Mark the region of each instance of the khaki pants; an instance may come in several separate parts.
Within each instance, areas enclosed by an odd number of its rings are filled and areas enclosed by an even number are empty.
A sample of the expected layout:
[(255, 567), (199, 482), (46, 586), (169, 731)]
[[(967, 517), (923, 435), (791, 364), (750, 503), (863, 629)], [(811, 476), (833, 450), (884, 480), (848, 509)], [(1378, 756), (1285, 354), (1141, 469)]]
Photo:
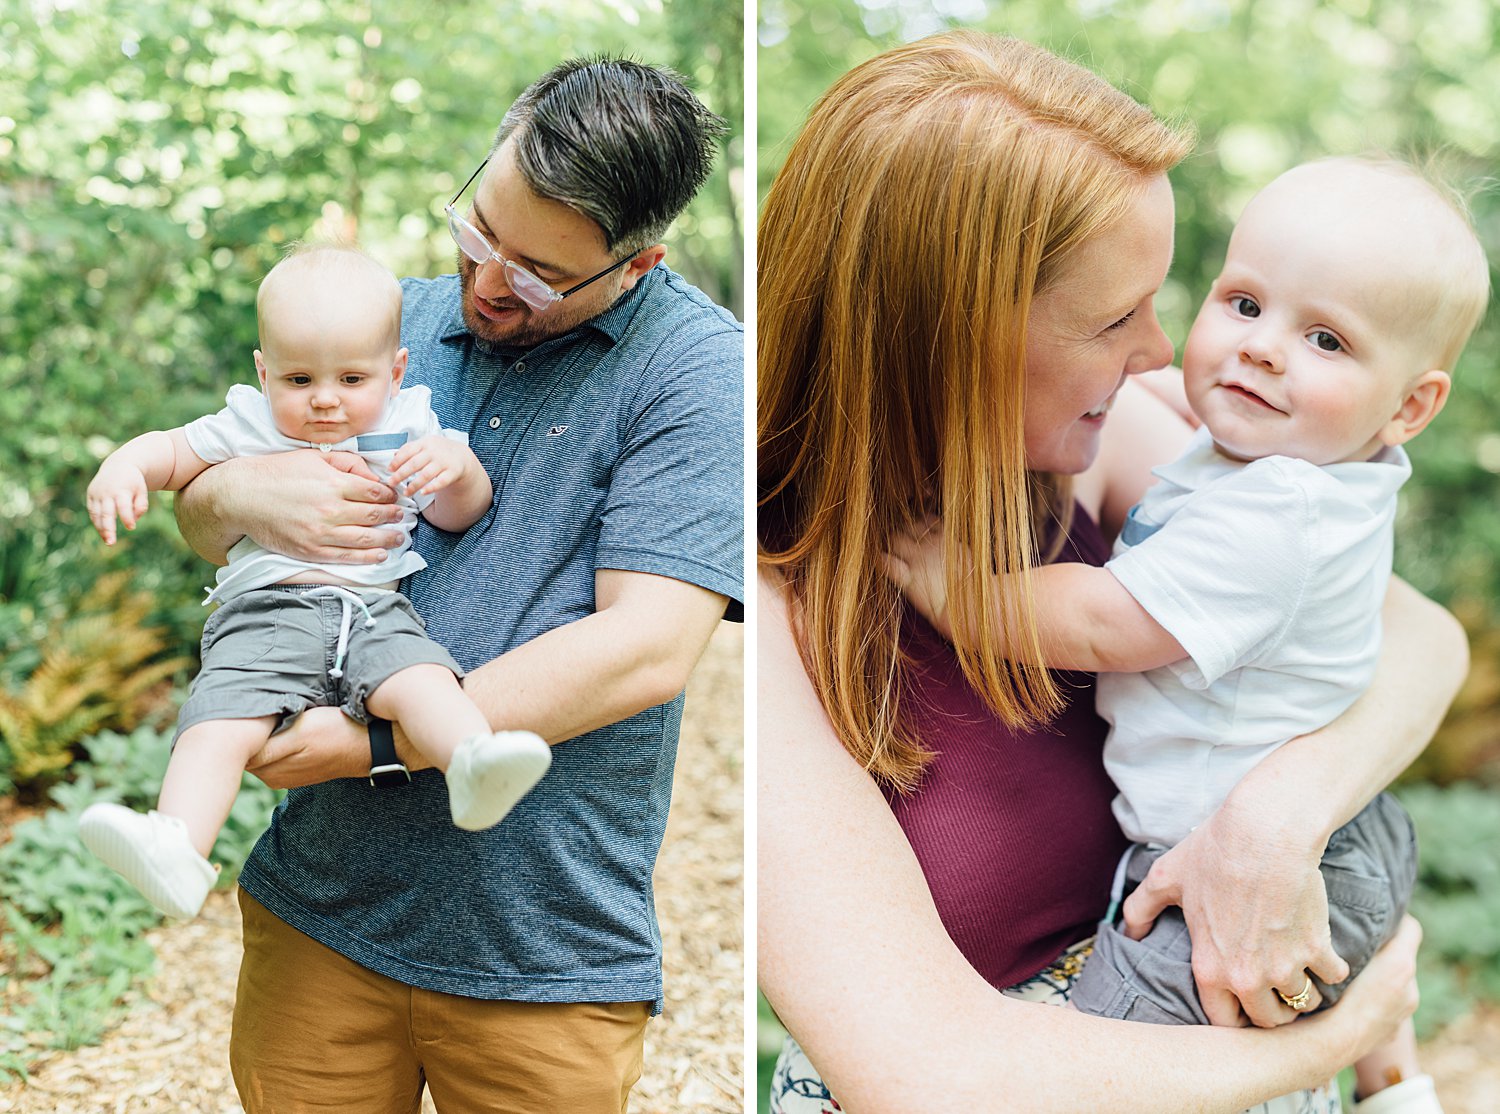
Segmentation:
[(539, 1111), (566, 1111), (570, 1114), (622, 1114), (640, 1073), (649, 1003), (531, 1003), (472, 999), (412, 988), (361, 967), (280, 921), (241, 889), (245, 953), (239, 979), (230, 1051), (232, 1074), (247, 1114), (299, 1114), (304, 1111), (368, 1114), (417, 1114), (424, 1082), (441, 1114), (534, 1114)]

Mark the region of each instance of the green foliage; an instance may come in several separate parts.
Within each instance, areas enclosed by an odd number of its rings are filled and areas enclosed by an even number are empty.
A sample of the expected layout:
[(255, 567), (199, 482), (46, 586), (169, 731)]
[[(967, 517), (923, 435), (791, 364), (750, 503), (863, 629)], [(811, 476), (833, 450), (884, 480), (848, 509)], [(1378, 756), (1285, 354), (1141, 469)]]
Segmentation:
[[(0, 994), (7, 1006), (0, 1020), (0, 1081), (8, 1074), (24, 1076), (26, 1065), (43, 1051), (97, 1042), (154, 967), (154, 956), (143, 934), (161, 918), (131, 886), (84, 850), (77, 833), (78, 816), (91, 803), (110, 799), (137, 808), (152, 807), (165, 769), (171, 736), (143, 727), (127, 736), (106, 731), (85, 741), (91, 761), (75, 765), (75, 781), (56, 785), (51, 792), (52, 810), (17, 824), (0, 852)], [(264, 827), (279, 795), (247, 777), (212, 858), (223, 866), (219, 886), (231, 884), (252, 844)]]
[(101, 574), (123, 567), (155, 601), (152, 621), (168, 625), (175, 645), (197, 641), (207, 568), (181, 544), (162, 494), (139, 527), (111, 551), (95, 537), (83, 511), (84, 487), (105, 454), (139, 432), (179, 424), (220, 406), (229, 384), (252, 381), (256, 284), (291, 240), (352, 235), (400, 275), (451, 271), (455, 254), (440, 207), (483, 156), (509, 102), (529, 81), (568, 56), (622, 53), (681, 70), (734, 130), (714, 177), (668, 237), (673, 266), (731, 308), (739, 309), (742, 263), (742, 5), (728, 0), (656, 3), (571, 0), (498, 9), (473, 0), (431, 6), (343, 0), (299, 6), (260, 0), (239, 3), (100, 0), (86, 4), (0, 4), (0, 429), (0, 679), (23, 680), (36, 667), (40, 637)]
[(1427, 1033), (1466, 1012), (1476, 998), (1500, 1003), (1500, 862), (1494, 851), (1500, 844), (1500, 800), (1493, 791), (1468, 782), (1442, 788), (1429, 785), (1406, 785), (1397, 792), (1413, 818), (1419, 838), (1420, 870), (1411, 910), (1425, 929), (1419, 972), (1423, 1001), (1417, 1017), (1419, 1032)]
[(21, 785), (52, 779), (72, 761), (74, 744), (86, 734), (106, 727), (130, 730), (161, 703), (167, 680), (190, 665), (188, 657), (163, 657), (169, 643), (164, 630), (146, 623), (153, 601), (142, 593), (130, 592), (123, 572), (104, 576), (76, 605), (77, 610), (52, 626), (35, 668), (20, 686), (0, 685), (0, 739), (5, 743), (8, 778)]

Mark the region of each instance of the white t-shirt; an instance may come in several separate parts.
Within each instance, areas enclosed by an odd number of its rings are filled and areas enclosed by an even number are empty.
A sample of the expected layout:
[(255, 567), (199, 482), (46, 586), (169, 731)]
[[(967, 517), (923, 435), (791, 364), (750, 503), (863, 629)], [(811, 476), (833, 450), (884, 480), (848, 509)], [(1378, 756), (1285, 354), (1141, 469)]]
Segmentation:
[(1105, 764), (1120, 793), (1113, 806), (1124, 833), (1135, 841), (1172, 846), (1208, 817), (1249, 770), (1285, 741), (1325, 725), (1345, 710), (1371, 682), (1380, 644), (1380, 611), (1389, 580), (1396, 493), (1410, 474), (1410, 462), (1402, 449), (1385, 449), (1371, 461), (1321, 466), (1279, 455), (1243, 464), (1217, 452), (1207, 431), (1201, 429), (1181, 458), (1155, 471), (1159, 479), (1133, 511), (1106, 567), (1190, 656), (1183, 661), (1142, 673), (1100, 673), (1096, 707), (1113, 726), (1105, 747)]
[[(408, 441), (439, 433), (467, 444), (464, 433), (442, 429), (430, 405), (430, 390), (424, 386), (406, 387), (390, 400), (376, 430), (330, 445), (317, 445), (285, 436), (274, 426), (268, 401), (258, 389), (239, 383), (228, 390), (225, 409), (189, 423), (184, 429), (189, 446), (199, 458), (211, 464), (238, 457), (270, 454), (308, 448), (358, 453), (380, 479), (387, 480), (395, 451)], [(415, 497), (400, 494), (396, 503), (404, 510), (401, 521), (388, 527), (403, 531), (402, 544), (388, 551), (387, 560), (375, 565), (309, 563), (263, 549), (247, 536), (228, 551), (229, 564), (220, 570), (206, 602), (222, 602), (243, 593), (277, 583), (310, 570), (319, 570), (352, 585), (378, 585), (394, 582), (427, 566), (424, 559), (411, 548), (411, 532), (419, 513), (432, 503), (433, 496)]]

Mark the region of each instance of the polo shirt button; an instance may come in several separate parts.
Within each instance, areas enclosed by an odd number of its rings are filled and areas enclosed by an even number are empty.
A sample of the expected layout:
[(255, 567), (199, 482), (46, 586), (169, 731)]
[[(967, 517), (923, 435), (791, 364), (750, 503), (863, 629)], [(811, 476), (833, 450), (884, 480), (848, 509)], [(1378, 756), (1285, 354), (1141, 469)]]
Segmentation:
[(492, 417), (488, 423), (490, 429), (497, 429), (501, 426), (501, 421), (499, 417)]

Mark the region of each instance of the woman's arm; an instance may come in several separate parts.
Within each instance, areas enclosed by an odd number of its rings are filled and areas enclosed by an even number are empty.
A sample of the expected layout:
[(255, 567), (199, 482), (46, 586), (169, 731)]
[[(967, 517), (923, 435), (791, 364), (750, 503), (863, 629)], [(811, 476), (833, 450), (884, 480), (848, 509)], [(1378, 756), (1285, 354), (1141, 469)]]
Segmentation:
[(1279, 748), (1242, 780), (1215, 815), (1159, 861), (1123, 909), (1129, 934), (1139, 937), (1166, 904), (1182, 905), (1193, 939), (1193, 968), (1205, 1010), (1216, 1024), (1234, 1024), (1241, 1008), (1256, 1024), (1273, 1024), (1282, 1017), (1270, 987), (1301, 985), (1303, 968), (1346, 974), (1347, 967), (1330, 948), (1325, 888), (1317, 867), (1331, 833), (1348, 821), (1427, 745), (1468, 671), (1468, 648), (1463, 629), (1453, 617), (1398, 579), (1393, 579), (1384, 605), (1382, 650), (1372, 685), (1352, 707), (1330, 725)]
[(1321, 1082), (1387, 1035), (1413, 1007), (1414, 926), (1372, 966), (1338, 1008), (1276, 1031), (1135, 1025), (1004, 998), (989, 987), (960, 954), (943, 928), (914, 855), (879, 789), (835, 739), (795, 651), (779, 591), (763, 579), (759, 594), (759, 721), (758, 970), (765, 994), (821, 1072), (844, 1109), (859, 1114), (928, 1109), (939, 1090), (942, 1105), (976, 1111), (1109, 1109), (1123, 1112), (1236, 1111), (1264, 1098)]

